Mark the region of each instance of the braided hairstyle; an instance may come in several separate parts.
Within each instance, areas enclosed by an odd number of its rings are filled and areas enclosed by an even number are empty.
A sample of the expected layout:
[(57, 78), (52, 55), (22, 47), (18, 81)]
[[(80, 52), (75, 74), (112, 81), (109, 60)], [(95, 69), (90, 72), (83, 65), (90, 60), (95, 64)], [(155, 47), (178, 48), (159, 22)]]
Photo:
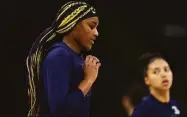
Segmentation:
[(28, 56), (26, 60), (27, 71), (28, 75), (28, 86), (29, 106), (28, 117), (37, 117), (39, 113), (39, 99), (38, 99), (40, 91), (39, 85), (40, 83), (40, 65), (42, 60), (53, 43), (59, 41), (59, 38), (56, 37), (59, 35), (63, 36), (66, 34), (70, 32), (75, 27), (77, 23), (84, 19), (91, 17), (96, 16), (95, 8), (94, 8), (85, 2), (75, 1), (70, 1), (63, 5), (58, 12), (54, 21), (51, 26), (41, 33), (39, 37), (36, 39), (31, 48)]

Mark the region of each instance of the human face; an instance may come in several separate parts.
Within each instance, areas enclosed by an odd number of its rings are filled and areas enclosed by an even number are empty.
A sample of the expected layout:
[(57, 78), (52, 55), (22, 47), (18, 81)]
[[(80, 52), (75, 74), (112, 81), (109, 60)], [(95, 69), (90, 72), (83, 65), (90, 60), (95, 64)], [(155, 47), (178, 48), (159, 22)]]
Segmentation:
[(151, 88), (163, 91), (169, 90), (172, 84), (173, 76), (172, 72), (168, 64), (164, 59), (159, 58), (157, 59), (156, 59), (150, 63), (149, 63), (147, 71), (147, 76), (145, 78), (145, 83)]
[(92, 46), (94, 43), (96, 39), (96, 38), (98, 35), (97, 27), (99, 23), (99, 21), (98, 17), (93, 17), (83, 20), (79, 23), (77, 25), (74, 30), (74, 35), (75, 39), (79, 46), (81, 50), (84, 50), (89, 51), (92, 47)]

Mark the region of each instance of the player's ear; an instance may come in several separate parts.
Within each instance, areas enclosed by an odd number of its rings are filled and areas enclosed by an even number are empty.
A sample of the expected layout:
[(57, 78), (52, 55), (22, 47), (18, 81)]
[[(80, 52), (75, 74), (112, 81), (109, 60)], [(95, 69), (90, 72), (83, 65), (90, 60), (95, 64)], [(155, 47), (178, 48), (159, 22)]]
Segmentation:
[(145, 84), (149, 86), (150, 84), (149, 78), (146, 76), (144, 79)]

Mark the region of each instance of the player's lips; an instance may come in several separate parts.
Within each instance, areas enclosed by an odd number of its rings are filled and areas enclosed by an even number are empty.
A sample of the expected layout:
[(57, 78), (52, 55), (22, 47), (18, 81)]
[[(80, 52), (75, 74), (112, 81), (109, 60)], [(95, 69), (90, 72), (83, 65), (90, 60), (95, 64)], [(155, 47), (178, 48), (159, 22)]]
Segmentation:
[(90, 39), (90, 43), (93, 44), (94, 44), (94, 42), (96, 38), (92, 38), (94, 39)]
[(169, 80), (166, 79), (162, 81), (162, 84), (167, 85), (169, 84)]

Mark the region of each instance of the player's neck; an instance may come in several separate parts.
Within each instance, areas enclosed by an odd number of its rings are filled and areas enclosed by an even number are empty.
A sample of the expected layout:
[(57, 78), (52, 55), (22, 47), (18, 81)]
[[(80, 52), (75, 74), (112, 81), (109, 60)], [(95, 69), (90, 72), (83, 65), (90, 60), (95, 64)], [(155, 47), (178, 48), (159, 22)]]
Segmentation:
[(69, 36), (64, 36), (63, 41), (63, 42), (67, 44), (67, 46), (68, 46), (75, 52), (79, 54), (81, 51), (81, 49), (79, 45), (75, 40), (71, 34), (67, 35)]
[(159, 101), (163, 103), (168, 103), (170, 100), (170, 94), (169, 90), (167, 91), (161, 91), (154, 89), (150, 89), (150, 93)]

